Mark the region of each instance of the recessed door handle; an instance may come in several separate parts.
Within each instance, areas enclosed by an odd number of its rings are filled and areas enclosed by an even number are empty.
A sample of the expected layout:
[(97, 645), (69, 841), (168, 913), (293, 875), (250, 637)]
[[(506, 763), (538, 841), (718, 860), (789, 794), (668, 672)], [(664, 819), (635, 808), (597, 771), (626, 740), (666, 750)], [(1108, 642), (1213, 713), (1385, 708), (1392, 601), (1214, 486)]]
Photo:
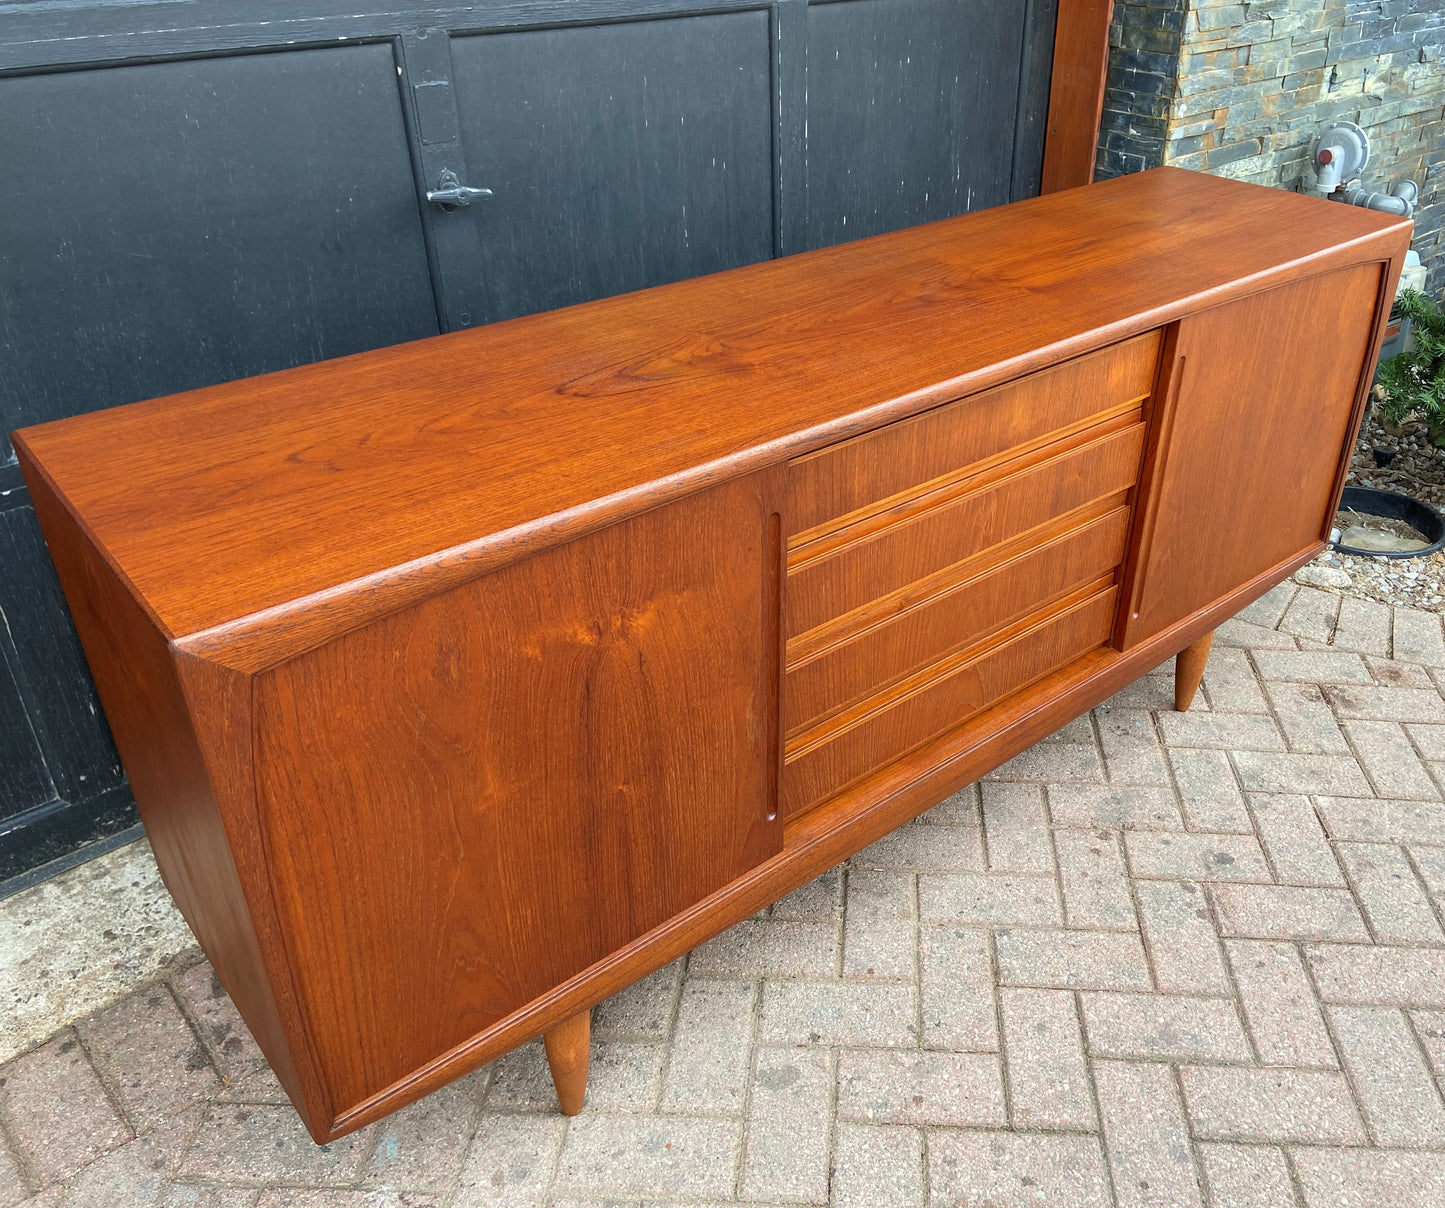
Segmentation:
[(426, 198), (429, 203), (440, 206), (443, 210), (451, 211), (459, 207), (467, 206), (474, 200), (488, 198), (494, 195), (490, 189), (462, 185), (456, 173), (450, 169), (444, 169), (440, 174), (437, 188), (426, 191)]

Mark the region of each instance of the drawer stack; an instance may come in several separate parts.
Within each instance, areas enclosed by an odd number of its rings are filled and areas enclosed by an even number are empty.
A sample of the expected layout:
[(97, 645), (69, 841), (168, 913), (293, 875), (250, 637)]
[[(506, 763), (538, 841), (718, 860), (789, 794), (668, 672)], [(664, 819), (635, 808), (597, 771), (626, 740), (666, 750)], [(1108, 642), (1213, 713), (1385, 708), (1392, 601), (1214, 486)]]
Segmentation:
[(983, 709), (1109, 640), (1145, 433), (1144, 408), (1154, 384), (1161, 336), (1153, 332), (798, 459), (789, 465), (782, 813), (795, 816)]

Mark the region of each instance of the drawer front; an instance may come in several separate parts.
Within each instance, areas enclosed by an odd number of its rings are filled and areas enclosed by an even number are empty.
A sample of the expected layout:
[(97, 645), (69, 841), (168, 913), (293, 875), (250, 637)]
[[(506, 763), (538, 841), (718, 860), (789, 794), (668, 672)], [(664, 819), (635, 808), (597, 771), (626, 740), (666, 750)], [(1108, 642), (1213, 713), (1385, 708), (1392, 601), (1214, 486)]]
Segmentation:
[(806, 540), (894, 503), (900, 495), (937, 490), (965, 467), (973, 474), (992, 457), (1014, 458), (1036, 443), (1047, 443), (1097, 423), (1111, 415), (1136, 410), (1153, 389), (1161, 338), (1155, 331), (800, 458), (789, 465), (787, 528), (788, 537)]
[(1067, 598), (1048, 611), (897, 684), (888, 691), (832, 717), (787, 743), (782, 799), (784, 816), (797, 816), (866, 775), (981, 712), (985, 708), (1109, 641), (1115, 618), (1117, 589), (1110, 580)]
[(788, 465), (787, 569), (784, 599), (783, 815), (795, 816), (1113, 638), (1120, 567), (1125, 559), (1147, 431), (1146, 406), (1156, 380), (1162, 333), (1153, 332), (800, 459)]
[(919, 600), (903, 599), (881, 611), (866, 610), (861, 624), (807, 650), (792, 643), (784, 690), (786, 732), (790, 739), (818, 722), (1035, 613), (1079, 588), (1109, 577), (1123, 558), (1131, 516), (1128, 506), (1116, 506), (1078, 527), (1066, 528), (1041, 543), (1030, 542), (982, 565), (967, 563), (961, 575)]
[(1002, 554), (1001, 545), (1022, 538), (1039, 538), (1052, 523), (1073, 513), (1121, 503), (1138, 476), (1146, 426), (1133, 414), (1103, 425), (1103, 435), (1085, 434), (1083, 444), (1064, 443), (1062, 451), (1043, 450), (957, 482), (896, 511), (886, 511), (789, 552), (784, 631), (794, 640), (832, 621), (901, 592), (909, 595), (932, 591), (934, 577), (953, 578), (961, 562)]

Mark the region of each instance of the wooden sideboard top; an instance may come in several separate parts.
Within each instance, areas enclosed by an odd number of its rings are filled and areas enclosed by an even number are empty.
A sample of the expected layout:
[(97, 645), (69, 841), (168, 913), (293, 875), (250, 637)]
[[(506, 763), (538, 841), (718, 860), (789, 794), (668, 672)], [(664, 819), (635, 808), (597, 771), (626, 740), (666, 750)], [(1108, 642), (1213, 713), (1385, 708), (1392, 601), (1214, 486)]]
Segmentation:
[(192, 652), (253, 671), (371, 618), (537, 548), (740, 472), (807, 450), (1169, 321), (1188, 309), (1331, 265), (1386, 257), (1408, 238), (1409, 220), (1181, 170), (1160, 169), (925, 226), (600, 301), (23, 429), (15, 439), (27, 475), (44, 474), (166, 633)]

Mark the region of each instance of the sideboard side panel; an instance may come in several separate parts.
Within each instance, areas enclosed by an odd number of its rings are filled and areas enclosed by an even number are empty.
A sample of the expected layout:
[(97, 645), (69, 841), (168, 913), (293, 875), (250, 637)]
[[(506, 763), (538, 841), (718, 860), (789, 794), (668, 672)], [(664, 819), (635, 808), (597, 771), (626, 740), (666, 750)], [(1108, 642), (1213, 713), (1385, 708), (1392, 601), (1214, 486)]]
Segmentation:
[(776, 474), (761, 474), (714, 488), (526, 559), (302, 655), (257, 680), (258, 791), (279, 906), (307, 1019), (340, 1113), (425, 1066), (781, 851), (782, 823), (776, 816), (779, 531)]
[(36, 509), (163, 880), (281, 1082), (316, 1137), (329, 1133), (334, 1113), (309, 1061), (298, 1018), (276, 989), (289, 984), (280, 948), (266, 949), (246, 887), (268, 912), (271, 900), (263, 869), (239, 870), (237, 853), (255, 849), (227, 825), (222, 792), (248, 813), (237, 825), (254, 829), (249, 819), (250, 680), (175, 651), (21, 447), (20, 452)]
[(1339, 269), (1206, 310), (1180, 321), (1171, 370), (1174, 380), (1156, 421), (1164, 425), (1144, 499), (1120, 644), (1126, 650), (1271, 570), (1310, 556), (1329, 532), (1340, 464), (1354, 433), (1356, 398), (1373, 342), (1384, 264), (1373, 262)]

